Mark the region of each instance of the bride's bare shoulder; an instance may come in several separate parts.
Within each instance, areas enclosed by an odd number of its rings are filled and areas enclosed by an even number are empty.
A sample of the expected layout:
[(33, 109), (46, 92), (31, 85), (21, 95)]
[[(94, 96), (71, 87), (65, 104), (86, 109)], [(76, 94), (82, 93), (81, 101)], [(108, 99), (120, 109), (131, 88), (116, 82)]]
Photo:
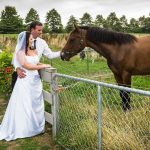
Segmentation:
[(38, 55), (38, 51), (36, 50), (35, 49), (35, 54)]
[(17, 52), (17, 55), (25, 55), (25, 51), (21, 50)]

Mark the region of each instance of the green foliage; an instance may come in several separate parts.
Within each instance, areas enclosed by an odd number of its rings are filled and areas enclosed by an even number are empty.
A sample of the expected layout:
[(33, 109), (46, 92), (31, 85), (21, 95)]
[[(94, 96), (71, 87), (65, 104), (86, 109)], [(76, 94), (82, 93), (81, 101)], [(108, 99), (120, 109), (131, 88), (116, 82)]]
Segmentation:
[(137, 33), (141, 32), (140, 31), (140, 29), (139, 25), (138, 20), (137, 20), (133, 18), (131, 18), (129, 28), (130, 32)]
[(117, 31), (120, 31), (121, 25), (121, 24), (118, 18), (117, 17), (115, 12), (111, 12), (113, 13), (110, 13), (106, 20), (106, 28)]
[(149, 17), (145, 18), (146, 17), (143, 18), (142, 23), (143, 23), (141, 27), (142, 32), (146, 33), (150, 33), (150, 14)]
[(0, 55), (0, 86), (1, 84), (0, 89), (0, 93), (6, 94), (4, 95), (7, 97), (9, 97), (11, 90), (11, 76), (13, 69), (12, 65), (11, 64), (12, 58), (12, 54), (10, 54), (10, 50), (8, 49), (4, 49)]
[(78, 20), (72, 15), (71, 15), (68, 22), (67, 21), (66, 31), (69, 32), (73, 30), (74, 28), (74, 24), (78, 25)]
[[(78, 24), (85, 26), (93, 26), (105, 28), (121, 32), (143, 33), (150, 33), (150, 13), (148, 17), (142, 16), (141, 18), (139, 15), (139, 19), (131, 18), (130, 23), (128, 23), (125, 15), (124, 15), (120, 18), (118, 18), (115, 12), (111, 12), (107, 17), (107, 19), (104, 19), (102, 15), (97, 15), (95, 21), (88, 12), (84, 13), (79, 22), (75, 18), (74, 16), (70, 16), (70, 17), (65, 28), (63, 28), (63, 27), (60, 14), (54, 9), (51, 10), (46, 13), (46, 20), (44, 24), (44, 28), (43, 32), (46, 33), (61, 33), (68, 32), (72, 31), (73, 27), (73, 23)], [(5, 33), (3, 34), (10, 33), (18, 33), (24, 30), (26, 30), (26, 26), (27, 25), (23, 24), (23, 20), (18, 14), (15, 7), (11, 6), (6, 6), (4, 10), (1, 11), (0, 22), (0, 33)], [(27, 14), (25, 19), (25, 23), (27, 24), (34, 20), (40, 21), (39, 16), (39, 15), (35, 9), (31, 8)]]
[(84, 13), (82, 17), (81, 19), (80, 17), (80, 22), (81, 20), (80, 24), (84, 26), (91, 26), (92, 24), (93, 19), (92, 18), (90, 14), (88, 13)]
[(6, 150), (8, 148), (8, 144), (5, 142), (6, 143), (1, 143), (0, 141), (0, 149), (2, 150)]
[(25, 23), (28, 23), (34, 21), (40, 21), (39, 16), (39, 15), (35, 9), (31, 8), (27, 14), (26, 18), (25, 19)]
[(48, 12), (47, 13), (46, 17), (46, 21), (48, 24), (48, 25), (50, 32), (54, 33), (58, 33), (62, 32), (63, 27), (61, 21), (61, 17), (59, 13), (54, 9), (53, 9)]
[(120, 29), (123, 33), (124, 32), (128, 31), (128, 23), (126, 18), (124, 14), (120, 19), (120, 23), (121, 27)]
[(104, 27), (104, 24), (105, 20), (102, 15), (97, 15), (94, 23), (96, 25), (94, 26), (100, 27)]
[(49, 33), (50, 32), (49, 29), (48, 25), (49, 24), (45, 23), (43, 29), (43, 33)]
[(0, 25), (0, 29), (1, 33), (17, 33), (23, 30), (23, 22), (19, 15), (18, 15), (16, 10), (15, 7), (7, 6), (6, 6), (4, 10), (1, 13), (0, 19), (1, 17)]

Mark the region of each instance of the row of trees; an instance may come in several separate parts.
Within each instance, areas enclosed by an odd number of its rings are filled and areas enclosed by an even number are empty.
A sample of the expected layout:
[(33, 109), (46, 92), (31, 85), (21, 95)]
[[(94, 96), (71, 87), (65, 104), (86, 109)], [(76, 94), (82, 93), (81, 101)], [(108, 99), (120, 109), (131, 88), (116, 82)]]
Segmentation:
[[(112, 30), (123, 32), (142, 33), (150, 33), (150, 13), (148, 17), (143, 16), (138, 19), (132, 18), (130, 19), (129, 24), (125, 15), (119, 18), (117, 17), (115, 12), (110, 13), (106, 19), (101, 15), (97, 15), (95, 21), (88, 12), (84, 13), (82, 17), (78, 20), (72, 15), (70, 17), (65, 27), (63, 27), (60, 14), (54, 9), (52, 9), (46, 13), (46, 19), (44, 25), (44, 30), (42, 30), (46, 33), (59, 33), (70, 32), (73, 28), (73, 24), (76, 24), (86, 26), (95, 26), (105, 28)], [(35, 9), (33, 8), (30, 9), (25, 18), (26, 19), (21, 18), (18, 14), (15, 7), (10, 6), (6, 6), (4, 10), (2, 10), (0, 18), (0, 32), (3, 33), (17, 33), (23, 30), (25, 30), (26, 26), (32, 21), (35, 20), (40, 21), (40, 19), (39, 15)]]

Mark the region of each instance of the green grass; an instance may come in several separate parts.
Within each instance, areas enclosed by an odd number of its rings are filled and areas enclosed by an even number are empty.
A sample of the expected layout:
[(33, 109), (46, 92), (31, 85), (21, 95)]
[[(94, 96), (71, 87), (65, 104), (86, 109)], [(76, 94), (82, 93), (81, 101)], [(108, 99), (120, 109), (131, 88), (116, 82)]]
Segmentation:
[[(58, 78), (58, 82), (64, 87), (70, 87), (63, 92), (59, 94), (59, 104), (60, 108), (58, 132), (57, 138), (60, 143), (67, 148), (77, 150), (81, 149), (92, 150), (96, 150), (97, 148), (97, 97), (97, 87), (83, 83), (79, 83), (79, 84), (72, 80), (66, 79), (62, 79)], [(131, 94), (132, 103), (132, 107), (133, 111), (126, 115), (122, 112), (121, 103), (121, 99), (118, 90), (114, 90), (107, 88), (102, 88), (102, 98), (103, 102), (102, 111), (103, 124), (102, 133), (103, 136), (102, 141), (103, 149), (111, 149), (122, 150), (126, 149), (147, 150), (150, 146), (148, 140), (149, 139), (148, 132), (149, 129), (148, 122), (149, 115), (146, 113), (149, 112), (149, 97), (143, 96), (136, 94)], [(64, 62), (59, 59), (56, 59), (51, 62), (53, 67), (57, 68), (57, 72), (71, 75), (93, 79), (93, 76), (98, 75), (103, 75), (104, 77), (100, 77), (95, 79), (105, 82), (115, 83), (113, 75), (108, 67), (105, 59), (100, 59), (96, 61), (92, 64), (90, 60), (89, 65), (89, 71), (87, 65), (87, 60), (81, 61), (78, 56), (72, 58), (70, 62)], [(136, 76), (132, 78), (132, 86), (139, 89), (150, 89), (149, 76)], [(45, 62), (49, 63), (49, 61), (45, 59)], [(110, 77), (106, 78), (107, 73)], [(71, 86), (76, 84), (78, 86)], [(122, 119), (125, 118), (125, 120)]]
[[(67, 81), (71, 79), (59, 79), (60, 82), (61, 80), (64, 87), (71, 86), (63, 92), (59, 93), (59, 119), (57, 136), (57, 140), (68, 149), (78, 150), (82, 149), (91, 150), (96, 150), (97, 148), (98, 136), (97, 132), (98, 120), (97, 113), (98, 115), (97, 93), (97, 89), (95, 85), (89, 84), (80, 81), (77, 85), (75, 81)], [(123, 112), (121, 106), (121, 101), (118, 90), (107, 88), (102, 88), (102, 141), (103, 149), (112, 150), (125, 150), (129, 149), (134, 150), (134, 149), (139, 150), (148, 150), (150, 146), (149, 141), (148, 143), (149, 137), (149, 123), (148, 118), (150, 117), (149, 108), (149, 102), (150, 98), (146, 96), (141, 96), (137, 94), (131, 94), (132, 104), (132, 111), (125, 113)], [(70, 85), (73, 83), (74, 86)]]
[(96, 60), (93, 64), (91, 60), (84, 59), (82, 62), (79, 58), (79, 56), (78, 56), (71, 58), (71, 60), (69, 61), (63, 61), (58, 58), (56, 59), (54, 59), (50, 61), (48, 59), (44, 58), (44, 62), (47, 63), (51, 63), (54, 68), (56, 68), (58, 73), (63, 73), (76, 76), (90, 76), (96, 73), (97, 74), (102, 72), (102, 73), (106, 72), (110, 72), (110, 71), (107, 65), (105, 60), (103, 59)]
[(132, 79), (132, 83), (133, 87), (138, 88), (145, 90), (150, 90), (150, 83), (149, 85), (150, 76), (133, 76)]
[(3, 37), (8, 37), (12, 38), (13, 37), (17, 37), (19, 35), (17, 34), (0, 34), (0, 38)]
[[(12, 150), (53, 150), (53, 146), (52, 148), (50, 141), (41, 141), (39, 140), (44, 140), (44, 136), (46, 135), (42, 134), (44, 135), (40, 135), (35, 137), (22, 139), (18, 139), (14, 141), (9, 142), (5, 141), (0, 141), (0, 149), (3, 150), (11, 149)], [(51, 139), (50, 137), (49, 140)]]
[[(109, 68), (107, 64), (105, 59), (102, 57), (93, 63), (89, 60), (86, 59), (82, 61), (79, 58), (79, 56), (75, 56), (77, 57), (74, 57), (69, 61), (68, 62), (60, 60), (59, 58), (51, 60), (51, 61), (46, 58), (42, 59), (44, 63), (48, 63), (52, 64), (53, 67), (56, 68), (58, 73), (66, 74), (79, 77), (87, 78), (104, 82), (116, 84), (113, 74)], [(150, 90), (150, 83), (149, 85), (150, 76), (132, 76), (132, 87), (139, 89), (141, 89)]]

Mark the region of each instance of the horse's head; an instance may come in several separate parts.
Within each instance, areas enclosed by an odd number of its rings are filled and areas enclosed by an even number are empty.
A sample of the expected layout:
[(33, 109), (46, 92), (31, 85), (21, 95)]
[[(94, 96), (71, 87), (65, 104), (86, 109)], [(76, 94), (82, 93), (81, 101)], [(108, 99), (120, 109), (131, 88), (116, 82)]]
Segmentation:
[(80, 28), (76, 26), (75, 27), (75, 28), (70, 34), (66, 44), (65, 45), (61, 52), (61, 59), (64, 60), (69, 61), (69, 59), (77, 54), (85, 48), (85, 38), (86, 30)]

